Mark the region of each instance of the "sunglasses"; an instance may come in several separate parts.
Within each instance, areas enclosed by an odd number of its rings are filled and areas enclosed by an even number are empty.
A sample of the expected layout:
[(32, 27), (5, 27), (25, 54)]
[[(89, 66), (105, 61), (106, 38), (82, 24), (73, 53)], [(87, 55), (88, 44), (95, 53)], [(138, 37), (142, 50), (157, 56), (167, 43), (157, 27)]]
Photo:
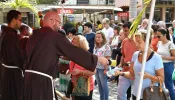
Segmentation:
[(22, 19), (15, 19), (17, 20), (21, 22), (22, 22)]
[(157, 38), (161, 38), (161, 36), (157, 36)]
[(61, 23), (59, 20), (55, 19), (51, 19), (49, 20), (54, 20), (58, 22), (60, 25)]

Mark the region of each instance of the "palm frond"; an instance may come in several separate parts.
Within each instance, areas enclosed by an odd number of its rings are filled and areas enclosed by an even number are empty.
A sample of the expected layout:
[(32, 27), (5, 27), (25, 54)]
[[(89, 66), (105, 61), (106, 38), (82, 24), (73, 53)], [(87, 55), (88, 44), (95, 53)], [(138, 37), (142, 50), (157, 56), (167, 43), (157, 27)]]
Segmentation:
[(2, 6), (3, 10), (6, 6), (7, 7), (15, 8), (16, 10), (17, 6), (15, 2), (0, 2), (0, 6)]
[(19, 5), (19, 0), (15, 0), (16, 5)]
[(39, 21), (38, 10), (38, 9), (31, 5), (28, 1), (29, 0), (25, 0), (20, 2), (20, 7), (25, 8), (29, 8), (36, 16), (38, 21)]
[(29, 8), (36, 16), (39, 23), (39, 17), (37, 13), (38, 12), (37, 8), (36, 8), (29, 3), (28, 0), (17, 0), (13, 1), (5, 2), (0, 2), (0, 6), (2, 6), (4, 10), (5, 7), (15, 8), (13, 9), (19, 9), (20, 7), (23, 8)]
[[(16, 2), (13, 2), (9, 3), (9, 5), (11, 8), (18, 9), (19, 7), (19, 6)], [(8, 6), (8, 4), (5, 5)]]
[(141, 20), (143, 15), (146, 10), (146, 9), (151, 2), (153, 0), (144, 0), (144, 7), (141, 11), (133, 22), (130, 28), (130, 33), (128, 37), (131, 38), (132, 35), (138, 31), (138, 26)]

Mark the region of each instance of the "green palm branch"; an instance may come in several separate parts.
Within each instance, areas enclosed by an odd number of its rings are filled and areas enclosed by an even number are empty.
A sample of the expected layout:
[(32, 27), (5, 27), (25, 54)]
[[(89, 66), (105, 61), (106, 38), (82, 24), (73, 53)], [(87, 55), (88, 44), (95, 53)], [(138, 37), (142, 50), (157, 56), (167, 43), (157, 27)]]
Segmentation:
[(33, 6), (32, 7), (32, 3), (31, 5), (28, 0), (14, 0), (14, 1), (0, 2), (0, 6), (2, 6), (4, 10), (5, 7), (15, 8), (14, 9), (24, 8), (28, 8), (34, 13), (37, 18), (37, 19), (39, 23), (39, 17), (37, 13), (38, 13), (38, 9)]
[(151, 2), (153, 0), (144, 0), (144, 7), (141, 11), (133, 22), (130, 28), (130, 33), (128, 37), (131, 38), (132, 35), (138, 31), (138, 26), (142, 18), (142, 16), (146, 10), (146, 9)]

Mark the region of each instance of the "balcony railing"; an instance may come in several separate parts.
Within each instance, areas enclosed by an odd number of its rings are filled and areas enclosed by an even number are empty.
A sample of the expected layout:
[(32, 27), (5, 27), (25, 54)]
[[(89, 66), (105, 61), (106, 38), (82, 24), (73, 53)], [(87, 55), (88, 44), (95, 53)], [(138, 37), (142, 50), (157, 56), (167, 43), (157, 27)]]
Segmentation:
[(166, 6), (166, 4), (170, 5), (174, 5), (175, 4), (175, 0), (157, 0), (156, 3), (157, 4), (165, 4)]
[(115, 0), (67, 0), (69, 1), (64, 4), (67, 5), (104, 5), (102, 6), (107, 5), (113, 5), (114, 7), (115, 3)]
[(156, 0), (159, 1), (175, 1), (173, 0)]

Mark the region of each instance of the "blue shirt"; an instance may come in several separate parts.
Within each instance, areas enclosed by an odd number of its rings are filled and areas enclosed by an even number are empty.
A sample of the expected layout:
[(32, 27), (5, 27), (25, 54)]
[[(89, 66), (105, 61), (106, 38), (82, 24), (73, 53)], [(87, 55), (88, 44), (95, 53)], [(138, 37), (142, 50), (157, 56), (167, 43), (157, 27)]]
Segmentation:
[[(156, 76), (156, 70), (158, 70), (162, 68), (163, 68), (163, 62), (161, 56), (156, 53), (155, 52), (151, 59), (146, 62), (145, 68), (145, 72), (153, 76)], [(138, 87), (139, 85), (140, 75), (137, 73), (141, 72), (142, 66), (142, 65), (138, 60), (138, 56), (140, 51), (136, 51), (133, 55), (132, 60), (133, 63), (134, 61), (134, 65), (133, 67), (135, 78), (133, 86), (133, 95), (136, 96), (137, 96)], [(141, 98), (142, 100), (143, 91), (145, 88), (150, 86), (151, 85), (151, 81), (148, 77), (147, 79), (144, 79), (143, 81), (141, 93)], [(156, 84), (158, 83), (154, 84), (156, 86), (159, 84)]]
[(93, 53), (94, 45), (95, 38), (95, 34), (93, 33), (89, 33), (91, 34), (85, 34), (85, 36), (89, 44), (89, 50), (87, 50), (91, 53)]

